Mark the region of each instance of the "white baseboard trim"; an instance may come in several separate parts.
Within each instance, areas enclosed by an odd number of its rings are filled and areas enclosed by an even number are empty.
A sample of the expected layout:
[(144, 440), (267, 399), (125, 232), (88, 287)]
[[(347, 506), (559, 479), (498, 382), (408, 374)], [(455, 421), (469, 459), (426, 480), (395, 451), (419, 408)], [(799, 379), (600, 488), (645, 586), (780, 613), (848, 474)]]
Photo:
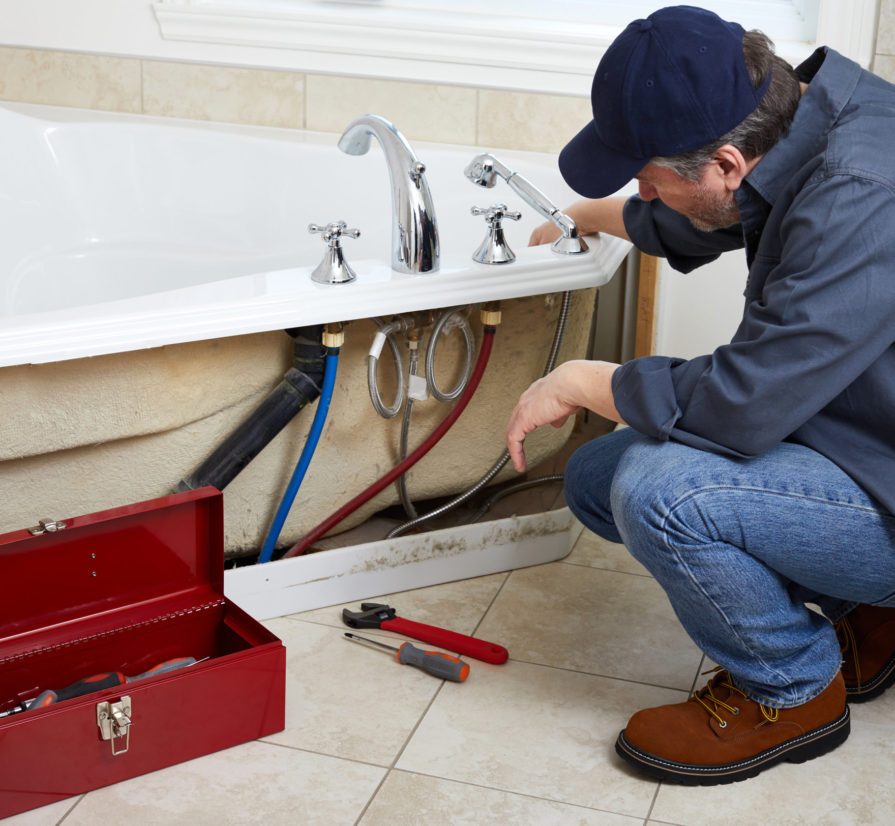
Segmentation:
[(225, 574), (225, 594), (233, 601), (257, 619), (261, 620), (428, 586), (532, 566), (561, 559), (569, 553), (583, 529), (566, 507), (549, 512), (508, 518), (334, 549), (294, 558), (228, 570)]

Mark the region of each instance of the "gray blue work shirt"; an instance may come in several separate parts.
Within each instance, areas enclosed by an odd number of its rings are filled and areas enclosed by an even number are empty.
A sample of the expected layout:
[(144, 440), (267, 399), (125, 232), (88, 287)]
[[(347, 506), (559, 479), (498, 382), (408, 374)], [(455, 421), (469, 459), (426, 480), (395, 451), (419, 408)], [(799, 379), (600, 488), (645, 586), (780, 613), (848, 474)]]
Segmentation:
[(704, 233), (657, 200), (646, 202), (635, 196), (625, 204), (625, 227), (638, 249), (665, 259), (683, 273), (717, 258), (722, 251), (745, 247), (748, 269), (743, 317), (731, 342), (692, 360), (658, 356), (634, 359), (615, 371), (612, 384), (615, 403), (624, 420), (644, 434), (736, 457), (757, 456), (783, 440), (806, 445), (831, 459), (892, 514), (895, 507), (895, 87), (829, 48), (820, 48), (796, 72), (808, 84), (789, 132), (762, 158), (735, 193), (743, 224), (728, 230)]

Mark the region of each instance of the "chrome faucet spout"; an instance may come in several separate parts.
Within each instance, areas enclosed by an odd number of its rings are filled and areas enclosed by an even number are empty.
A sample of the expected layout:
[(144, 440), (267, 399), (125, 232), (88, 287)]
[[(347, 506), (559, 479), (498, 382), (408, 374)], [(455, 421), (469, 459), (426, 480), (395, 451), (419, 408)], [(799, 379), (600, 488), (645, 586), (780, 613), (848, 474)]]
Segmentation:
[(438, 270), (440, 251), (434, 205), (425, 172), (425, 165), (419, 161), (409, 143), (393, 124), (378, 115), (367, 114), (355, 119), (347, 128), (338, 142), (339, 149), (348, 154), (363, 155), (370, 149), (371, 138), (375, 137), (382, 147), (390, 177), (392, 193), (392, 269), (407, 273), (431, 273)]
[(479, 186), (490, 188), (494, 186), (498, 177), (506, 181), (509, 186), (543, 217), (551, 221), (561, 230), (562, 234), (553, 244), (552, 249), (559, 254), (575, 254), (587, 252), (587, 245), (580, 237), (574, 220), (557, 207), (538, 189), (525, 178), (511, 170), (492, 155), (485, 153), (475, 156), (463, 172), (471, 182)]

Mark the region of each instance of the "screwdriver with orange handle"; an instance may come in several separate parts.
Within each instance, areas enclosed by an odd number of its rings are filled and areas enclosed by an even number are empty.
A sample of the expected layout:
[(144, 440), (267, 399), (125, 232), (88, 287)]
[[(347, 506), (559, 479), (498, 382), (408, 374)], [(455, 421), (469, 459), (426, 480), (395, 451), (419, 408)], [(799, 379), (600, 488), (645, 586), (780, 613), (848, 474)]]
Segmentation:
[(349, 639), (384, 649), (395, 653), (397, 661), (401, 664), (410, 664), (436, 677), (462, 683), (469, 675), (469, 665), (457, 658), (439, 651), (426, 651), (416, 647), (405, 641), (399, 648), (346, 632), (345, 637)]
[(25, 701), (13, 708), (1, 713), (0, 717), (6, 716), (28, 710), (45, 707), (68, 699), (139, 680), (197, 663), (194, 657), (182, 657), (165, 661), (142, 673), (129, 677), (120, 672), (102, 672), (80, 680), (62, 689), (44, 691), (33, 699)]

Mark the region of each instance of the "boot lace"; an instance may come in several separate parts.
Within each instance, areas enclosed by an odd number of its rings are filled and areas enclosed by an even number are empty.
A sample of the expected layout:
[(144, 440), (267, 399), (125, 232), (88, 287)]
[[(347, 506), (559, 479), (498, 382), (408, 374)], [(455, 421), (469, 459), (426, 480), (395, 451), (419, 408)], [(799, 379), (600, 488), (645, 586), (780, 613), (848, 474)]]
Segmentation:
[[(693, 698), (704, 707), (709, 714), (716, 719), (720, 728), (727, 728), (727, 723), (719, 712), (723, 709), (735, 717), (740, 713), (739, 708), (730, 704), (714, 694), (713, 687), (723, 687), (742, 696), (747, 702), (754, 702), (741, 690), (732, 684), (729, 672), (721, 671), (720, 667), (704, 673), (720, 672), (716, 678), (712, 680), (702, 689), (693, 693)], [(758, 703), (761, 712), (766, 721), (772, 723), (777, 721), (779, 717), (779, 709), (766, 707), (762, 704)]]
[(841, 655), (844, 663), (846, 654), (851, 651), (850, 663), (854, 669), (854, 678), (857, 684), (861, 685), (861, 672), (857, 649), (857, 641), (852, 627), (847, 617), (844, 617), (834, 623), (834, 626), (840, 646)]

